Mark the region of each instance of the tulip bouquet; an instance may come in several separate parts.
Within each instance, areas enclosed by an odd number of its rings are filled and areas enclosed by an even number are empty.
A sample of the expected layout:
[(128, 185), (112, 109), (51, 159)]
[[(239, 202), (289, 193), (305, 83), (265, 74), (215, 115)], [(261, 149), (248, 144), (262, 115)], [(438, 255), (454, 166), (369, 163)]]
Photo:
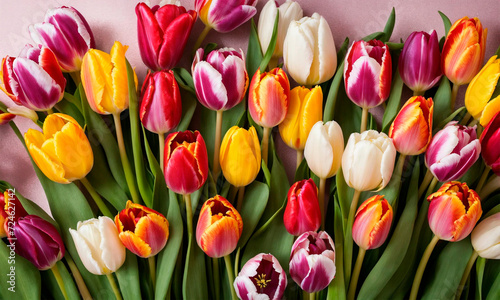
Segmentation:
[[(439, 41), (436, 31), (411, 33), (404, 42), (389, 42), (396, 21), (393, 9), (384, 29), (352, 42), (347, 38), (337, 50), (328, 22), (318, 12), (306, 17), (298, 3), (288, 0), (279, 6), (274, 0), (267, 1), (255, 26), (256, 0), (222, 1), (195, 0), (195, 10), (186, 10), (180, 3), (150, 6), (144, 2), (136, 5), (138, 45), (124, 45), (116, 41), (111, 49), (97, 50), (90, 23), (74, 7), (59, 7), (47, 11), (44, 22), (28, 27), (35, 45), (27, 45), (17, 57), (4, 57), (0, 73), (0, 87), (16, 106), (0, 104), (0, 125), (9, 124), (28, 153), (49, 201), (51, 216), (5, 181), (0, 181), (0, 237), (0, 267), (11, 279), (0, 281), (1, 298), (32, 299), (337, 299), (498, 298), (500, 294), (500, 87), (500, 50), (483, 65), (487, 32), (478, 19), (465, 17), (453, 23), (442, 13), (446, 35)], [(223, 34), (252, 19), (247, 51), (203, 42), (211, 29)], [(290, 183), (276, 144), (280, 139), (297, 155), (296, 171)], [(141, 83), (126, 57), (127, 47), (138, 47), (148, 74)], [(206, 27), (192, 46), (187, 41), (198, 17)], [(13, 120), (23, 117), (33, 120), (33, 128), (22, 134)], [(456, 101), (461, 85), (467, 85), (465, 99)], [(187, 68), (178, 64), (183, 56), (193, 62)], [(405, 84), (414, 95), (406, 97)]]

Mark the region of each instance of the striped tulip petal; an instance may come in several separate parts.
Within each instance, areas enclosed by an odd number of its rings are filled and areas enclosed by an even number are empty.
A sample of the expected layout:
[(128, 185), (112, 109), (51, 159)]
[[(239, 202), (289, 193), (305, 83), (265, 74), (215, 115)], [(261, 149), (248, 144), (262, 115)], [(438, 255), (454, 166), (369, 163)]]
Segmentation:
[(357, 210), (352, 230), (353, 239), (359, 247), (366, 250), (375, 249), (381, 246), (386, 240), (390, 230), (393, 217), (393, 211), (391, 206), (383, 196), (379, 195), (376, 195), (366, 200)]
[(257, 10), (255, 6), (258, 0), (195, 0), (195, 7), (201, 19), (205, 25), (215, 29), (217, 31), (222, 33), (229, 32), (240, 26), (251, 18), (256, 14)]

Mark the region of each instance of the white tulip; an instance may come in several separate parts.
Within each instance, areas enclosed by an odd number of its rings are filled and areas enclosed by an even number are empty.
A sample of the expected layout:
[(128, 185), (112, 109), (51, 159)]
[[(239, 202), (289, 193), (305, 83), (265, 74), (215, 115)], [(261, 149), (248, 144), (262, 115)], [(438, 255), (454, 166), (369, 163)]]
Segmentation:
[(488, 259), (500, 259), (500, 213), (497, 213), (485, 219), (476, 226), (471, 235), (471, 243), (477, 253), (482, 257)]

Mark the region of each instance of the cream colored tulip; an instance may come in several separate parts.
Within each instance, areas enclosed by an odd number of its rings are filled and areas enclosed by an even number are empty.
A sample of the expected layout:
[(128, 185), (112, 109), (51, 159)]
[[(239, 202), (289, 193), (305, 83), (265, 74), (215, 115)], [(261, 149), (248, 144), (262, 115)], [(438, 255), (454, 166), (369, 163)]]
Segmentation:
[(478, 252), (479, 256), (488, 259), (500, 259), (500, 213), (496, 213), (480, 222), (475, 228), (472, 232), (471, 237), (471, 242), (474, 250)]

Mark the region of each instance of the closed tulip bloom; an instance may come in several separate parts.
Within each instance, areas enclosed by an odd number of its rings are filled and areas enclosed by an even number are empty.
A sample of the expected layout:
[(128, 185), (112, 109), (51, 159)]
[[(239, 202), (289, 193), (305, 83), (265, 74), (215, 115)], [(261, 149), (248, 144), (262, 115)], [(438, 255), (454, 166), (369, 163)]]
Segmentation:
[(126, 205), (125, 209), (115, 216), (115, 223), (119, 234), (119, 238), (125, 247), (135, 254), (141, 257), (146, 258), (153, 256), (160, 252), (165, 246), (169, 236), (169, 224), (167, 220), (163, 215), (156, 211), (139, 204), (136, 204), (129, 200)]
[(330, 121), (324, 124), (322, 121), (318, 121), (312, 128), (307, 139), (305, 147), (304, 156), (311, 171), (320, 178), (328, 178), (334, 176), (337, 172), (340, 166), (344, 150), (344, 140), (341, 128), (336, 121)]
[(211, 51), (203, 61), (204, 51), (201, 47), (197, 52), (191, 68), (193, 76), (193, 81), (197, 97), (200, 103), (209, 109), (217, 111), (224, 111), (230, 109), (240, 103), (245, 95), (246, 90), (248, 86), (248, 75), (246, 71), (244, 54), (242, 50), (237, 51), (231, 48), (224, 48)]
[(108, 217), (101, 216), (97, 219), (93, 218), (82, 222), (78, 221), (76, 230), (70, 228), (69, 230), (80, 258), (83, 264), (90, 273), (97, 275), (103, 275), (110, 274), (118, 270), (124, 263), (126, 256), (126, 249), (120, 240), (117, 228), (113, 220)]
[(312, 231), (304, 233), (296, 239), (292, 247), (289, 268), (292, 279), (305, 291), (309, 293), (313, 293), (322, 290), (327, 287), (334, 277), (336, 272), (335, 259), (335, 249), (333, 241), (329, 235), (324, 231), (317, 232)]
[(500, 117), (500, 113), (497, 113), (491, 120), (489, 124), (485, 128), (480, 138), (481, 148), (481, 154), (486, 165), (490, 167), (497, 176), (500, 176)]
[(375, 249), (381, 246), (386, 240), (390, 230), (393, 217), (393, 211), (391, 206), (384, 197), (383, 195), (375, 195), (364, 201), (358, 209), (356, 213), (355, 219), (352, 230), (352, 236), (355, 243), (361, 248), (365, 250)]
[(206, 145), (202, 136), (198, 131), (187, 131), (170, 133), (166, 139), (165, 146), (164, 173), (167, 186), (176, 193), (181, 194), (191, 194), (200, 188), (206, 181), (208, 174), (208, 161)]
[(233, 284), (238, 297), (242, 300), (249, 300), (266, 299), (277, 300), (281, 299), (287, 285), (287, 277), (286, 273), (281, 266), (276, 258), (270, 254), (261, 253), (246, 262), (236, 278)]
[(285, 118), (287, 114), (290, 98), (290, 86), (288, 78), (285, 72), (280, 68), (276, 68), (268, 72), (261, 73), (259, 68), (255, 73), (250, 84), (249, 91), (248, 105), (250, 114), (252, 118), (258, 125), (269, 128), (279, 125)]
[(35, 42), (51, 49), (57, 58), (61, 69), (65, 72), (74, 72), (80, 70), (82, 59), (86, 52), (91, 48), (95, 48), (95, 41), (89, 25), (83, 16), (77, 10), (72, 7), (63, 6), (56, 8), (50, 9), (46, 12), (45, 17), (43, 22), (29, 26), (30, 35)]
[(432, 30), (430, 34), (425, 32), (414, 32), (410, 34), (405, 43), (402, 51), (399, 57), (399, 73), (404, 83), (412, 90), (417, 93), (422, 93), (430, 89), (438, 83), (442, 75), (441, 64), (440, 66), (441, 58), (438, 39), (436, 31)]
[(306, 180), (298, 181), (289, 189), (287, 197), (287, 206), (286, 206), (283, 219), (286, 230), (291, 234), (295, 236), (298, 236), (308, 231), (317, 231), (321, 224), (321, 215), (318, 198), (318, 189), (313, 180), (311, 178)]
[(428, 217), (429, 225), (432, 231), (439, 239), (453, 242), (462, 240), (470, 234), (482, 214), (481, 202), (478, 195), (474, 190), (470, 190), (465, 182), (463, 183), (454, 181), (443, 184), (439, 190), (428, 197), (429, 204)]
[(483, 29), (481, 22), (478, 18), (471, 18), (465, 17), (456, 21), (449, 30), (442, 50), (441, 65), (444, 73), (453, 84), (462, 85), (470, 82), (480, 69), (482, 65), (486, 48), (487, 28)]
[[(7, 233), (8, 229), (12, 229), (13, 227), (4, 226), (7, 220), (11, 222), (16, 222), (20, 218), (24, 217), (28, 215), (13, 190), (5, 190), (2, 194), (0, 191), (0, 238), (7, 237)], [(11, 235), (15, 234), (12, 231)]]
[(425, 99), (423, 96), (413, 96), (403, 106), (391, 125), (389, 132), (389, 137), (393, 139), (396, 150), (402, 154), (407, 155), (417, 155), (425, 152), (432, 138), (432, 125), (434, 104), (432, 98)]
[(185, 7), (167, 4), (161, 7), (156, 5), (151, 8), (146, 4), (141, 2), (137, 4), (135, 10), (137, 17), (137, 21), (138, 43), (142, 60), (147, 67), (156, 71), (173, 68), (181, 58), (192, 28), (197, 16), (196, 12), (192, 10), (186, 11)]
[(228, 255), (234, 251), (237, 245), (243, 229), (243, 222), (241, 217), (237, 210), (233, 207), (231, 203), (221, 196), (218, 195), (207, 200), (203, 205), (201, 209), (196, 229), (196, 241), (205, 254), (213, 258), (219, 258)]
[(277, 37), (275, 48), (272, 57), (278, 58), (283, 56), (283, 45), (287, 32), (289, 26), (292, 21), (297, 21), (303, 17), (303, 11), (298, 2), (288, 0), (280, 5), (274, 0), (269, 0), (262, 9), (260, 13), (257, 30), (262, 53), (266, 53), (271, 40), (276, 16), (279, 13)]
[(500, 111), (500, 97), (498, 94), (496, 97), (492, 98), (498, 83), (500, 75), (500, 60), (494, 55), (472, 80), (468, 86), (465, 96), (465, 105), (468, 111), (474, 118), (478, 120), (483, 127), (487, 125), (496, 113)]
[(350, 100), (360, 107), (368, 109), (382, 104), (388, 97), (390, 93), (392, 77), (392, 62), (388, 46), (380, 41), (374, 40), (367, 42), (361, 40), (354, 43), (350, 48), (345, 56), (344, 75), (345, 90)]
[(250, 19), (256, 14), (257, 10), (255, 7), (257, 0), (195, 0), (195, 8), (198, 13), (200, 20), (208, 27), (212, 28), (221, 33), (230, 32)]
[(46, 111), (50, 109), (59, 101), (63, 98), (66, 81), (60, 69), (56, 58), (53, 52), (47, 47), (34, 47), (28, 44), (23, 49), (18, 57), (6, 57), (2, 60), (2, 64), (0, 72), (0, 89), (6, 93), (16, 104), (38, 111)]
[(7, 124), (16, 117), (16, 115), (11, 113), (0, 113), (0, 125), (3, 125)]
[(286, 35), (283, 48), (284, 64), (291, 77), (298, 83), (302, 85), (314, 85), (322, 83), (328, 80), (334, 75), (337, 65), (337, 57), (334, 40), (329, 26), (325, 18), (317, 13), (313, 13), (312, 17), (305, 17), (297, 21), (291, 22)]
[(260, 142), (254, 126), (247, 130), (233, 125), (226, 133), (223, 139), (220, 150), (220, 163), (223, 174), (228, 182), (237, 187), (245, 186), (254, 181), (260, 170), (261, 164), (261, 153)]
[(500, 259), (500, 213), (497, 213), (485, 219), (478, 224), (474, 229), (471, 234), (471, 242), (474, 249), (481, 257), (488, 259)]
[(165, 133), (176, 127), (180, 121), (182, 113), (182, 104), (181, 97), (178, 85), (175, 79), (173, 71), (169, 70), (168, 71), (148, 72), (141, 91), (142, 98), (140, 106), (140, 110), (139, 114), (141, 121), (145, 128), (152, 132), (159, 134)]
[(47, 116), (43, 125), (43, 133), (39, 131), (30, 128), (24, 135), (24, 139), (29, 152), (38, 167), (48, 178), (58, 183), (66, 184), (84, 177), (89, 173), (93, 166), (94, 160), (92, 149), (88, 140), (83, 130), (77, 122), (71, 117), (64, 114), (57, 113)]
[(476, 126), (472, 127), (467, 127), (457, 124), (456, 120), (449, 123), (432, 138), (425, 155), (425, 161), (426, 165), (432, 173), (439, 181), (443, 182), (456, 180), (463, 176), (468, 169), (476, 162), (479, 157), (481, 150), (481, 145), (476, 136)]
[(368, 130), (361, 133), (352, 133), (350, 136), (342, 157), (342, 168), (344, 177), (348, 185), (358, 191), (380, 190), (388, 184), (392, 175), (396, 154), (396, 150), (392, 140), (386, 134), (378, 132), (374, 130)]
[(322, 120), (322, 115), (323, 95), (320, 85), (310, 89), (300, 86), (298, 86), (290, 91), (290, 100), (287, 114), (283, 122), (279, 124), (279, 131), (283, 141), (290, 147), (296, 150), (303, 150), (304, 148), (310, 132), (314, 124)]
[(12, 231), (7, 231), (9, 242), (15, 244), (15, 252), (29, 261), (40, 270), (46, 270), (52, 268), (57, 262), (63, 258), (65, 251), (64, 244), (60, 235), (56, 228), (49, 222), (35, 215), (31, 215), (20, 218), (14, 223)]

